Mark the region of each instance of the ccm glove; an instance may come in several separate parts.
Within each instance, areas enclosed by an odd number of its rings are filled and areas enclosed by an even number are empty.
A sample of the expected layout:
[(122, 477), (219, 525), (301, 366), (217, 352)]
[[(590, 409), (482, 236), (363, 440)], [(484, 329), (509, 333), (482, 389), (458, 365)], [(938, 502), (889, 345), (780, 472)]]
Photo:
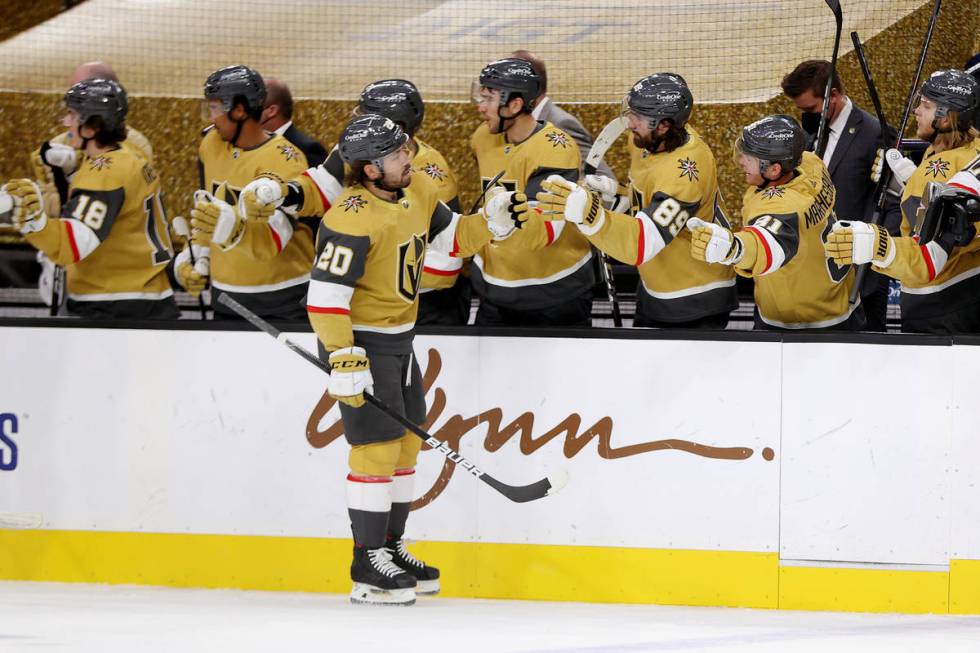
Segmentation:
[[(190, 242), (176, 257), (174, 265), (174, 273), (177, 280), (184, 289), (196, 297), (206, 288), (210, 269), (210, 249), (202, 247)], [(194, 264), (191, 263), (191, 248), (193, 248), (194, 258)]]
[(740, 261), (744, 253), (742, 242), (731, 231), (712, 222), (707, 222), (698, 218), (692, 218), (687, 221), (686, 226), (692, 233), (691, 253), (694, 259), (711, 263), (718, 263), (726, 265), (734, 265)]
[(557, 175), (551, 175), (542, 183), (542, 192), (537, 194), (538, 208), (545, 216), (556, 215), (574, 224), (584, 235), (593, 235), (601, 229), (605, 219), (605, 213), (600, 196)]
[(17, 179), (9, 182), (0, 189), (8, 194), (12, 200), (11, 225), (24, 235), (40, 231), (46, 226), (47, 218), (44, 209), (44, 201), (41, 189), (37, 183), (28, 179)]
[(839, 265), (871, 263), (879, 267), (886, 267), (894, 260), (896, 253), (895, 244), (886, 230), (879, 226), (858, 221), (839, 221), (834, 224), (824, 244), (826, 255), (834, 260)]
[(288, 191), (286, 183), (276, 178), (262, 176), (248, 183), (242, 190), (239, 197), (238, 208), (239, 214), (245, 219), (254, 219), (267, 220), (282, 203)]
[(355, 408), (363, 406), (364, 402), (363, 392), (373, 392), (373, 378), (370, 371), (369, 361), (363, 348), (354, 346), (336, 350), (330, 354), (328, 359), (331, 369), (328, 382), (328, 392), (330, 396), (343, 403)]
[(481, 211), (489, 230), (497, 241), (505, 240), (517, 229), (521, 229), (528, 218), (529, 207), (526, 196), (522, 193), (507, 191), (498, 186), (489, 189), (486, 195), (486, 201)]

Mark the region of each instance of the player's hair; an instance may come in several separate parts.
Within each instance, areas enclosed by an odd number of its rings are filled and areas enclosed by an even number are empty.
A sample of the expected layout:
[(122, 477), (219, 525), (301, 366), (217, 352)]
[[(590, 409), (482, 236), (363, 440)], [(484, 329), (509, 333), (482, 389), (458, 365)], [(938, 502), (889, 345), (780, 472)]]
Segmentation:
[(95, 132), (93, 139), (100, 148), (110, 147), (118, 144), (125, 140), (127, 136), (127, 129), (124, 122), (115, 125), (110, 128), (106, 126), (106, 122), (102, 116), (95, 115), (90, 117), (83, 125), (92, 128)]
[(933, 146), (939, 146), (944, 151), (962, 147), (970, 143), (974, 140), (980, 137), (980, 131), (974, 126), (968, 127), (966, 130), (960, 129), (960, 119), (959, 112), (952, 110), (948, 110), (947, 117), (950, 124), (949, 131), (937, 132), (932, 142)]
[[(808, 60), (802, 62), (791, 72), (783, 78), (781, 84), (784, 94), (790, 98), (795, 98), (810, 89), (816, 98), (823, 98), (831, 68), (830, 62), (823, 60)], [(836, 89), (843, 95), (844, 87), (836, 69), (833, 69), (832, 89)]]
[(346, 167), (349, 169), (345, 175), (344, 184), (345, 187), (350, 187), (356, 185), (364, 185), (364, 182), (369, 181), (369, 179), (365, 171), (365, 167), (371, 162), (365, 161), (356, 161)]
[(662, 141), (666, 152), (671, 152), (684, 144), (688, 139), (688, 133), (683, 125), (679, 126), (674, 123), (673, 119), (667, 118), (662, 119), (668, 123), (669, 128), (662, 138)]

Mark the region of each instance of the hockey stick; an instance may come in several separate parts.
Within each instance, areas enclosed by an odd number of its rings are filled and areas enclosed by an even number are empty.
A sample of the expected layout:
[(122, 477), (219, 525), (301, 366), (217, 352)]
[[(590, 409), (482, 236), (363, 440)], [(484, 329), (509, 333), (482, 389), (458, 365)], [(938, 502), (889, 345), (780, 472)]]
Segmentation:
[(836, 28), (834, 44), (831, 61), (831, 68), (825, 88), (823, 107), (821, 113), (816, 139), (815, 153), (818, 157), (822, 158), (827, 145), (828, 133), (828, 118), (831, 92), (836, 69), (842, 30), (843, 20), (840, 0), (824, 0), (834, 13)]
[(43, 518), (40, 514), (32, 513), (0, 513), (0, 529), (35, 529), (40, 527), (43, 522)]
[[(896, 140), (894, 146), (898, 150), (901, 146), (903, 133), (912, 111), (912, 106), (918, 89), (919, 83), (931, 40), (941, 7), (942, 0), (935, 0), (927, 30), (922, 46), (916, 70), (910, 86), (903, 112), (902, 119), (896, 130)], [(867, 273), (868, 264), (861, 264), (857, 269), (855, 280), (849, 295), (849, 301), (852, 305), (857, 300), (863, 280)], [(884, 206), (887, 200), (885, 189), (888, 187), (879, 181), (879, 186), (875, 189), (878, 193), (873, 221), (876, 216), (878, 225), (883, 219)], [(886, 172), (883, 168), (881, 178), (885, 177)], [(866, 78), (870, 81), (870, 72)], [(887, 163), (883, 162), (883, 166), (887, 168)], [(860, 56), (859, 61), (863, 61), (863, 56)], [(862, 67), (867, 64), (863, 62)]]
[(506, 171), (502, 170), (494, 176), (485, 186), (468, 213), (468, 215), (474, 214), (479, 208), (481, 203), (489, 189), (497, 184), (497, 182), (501, 179), (505, 172)]
[[(604, 126), (595, 140), (586, 157), (583, 168), (585, 175), (594, 174), (609, 149), (619, 137), (627, 128), (628, 122), (625, 116), (620, 116)], [(599, 271), (606, 290), (607, 298), (611, 305), (614, 327), (622, 327), (622, 322), (621, 312), (616, 289), (614, 275), (608, 257), (598, 248), (592, 247), (599, 257)]]
[[(444, 442), (432, 436), (379, 399), (368, 392), (363, 392), (365, 400), (415, 434), (433, 449), (437, 450), (446, 457), (514, 502), (523, 503), (543, 498), (559, 491), (568, 481), (567, 473), (560, 471), (550, 476), (525, 486), (514, 486), (503, 483), (479, 469), (460, 454), (452, 449)], [(218, 300), (250, 323), (326, 373), (330, 373), (329, 366), (307, 350), (288, 339), (285, 334), (224, 293)]]

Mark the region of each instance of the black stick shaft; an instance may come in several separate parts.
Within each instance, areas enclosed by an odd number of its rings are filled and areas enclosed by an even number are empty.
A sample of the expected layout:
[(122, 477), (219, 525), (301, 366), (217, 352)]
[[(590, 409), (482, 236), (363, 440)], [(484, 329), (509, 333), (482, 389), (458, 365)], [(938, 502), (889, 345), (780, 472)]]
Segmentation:
[(832, 9), (835, 17), (835, 38), (831, 61), (831, 68), (825, 88), (823, 105), (815, 143), (814, 151), (817, 156), (822, 158), (827, 145), (828, 137), (828, 121), (830, 99), (835, 75), (841, 37), (843, 18), (839, 0), (826, 0), (826, 4)]
[[(546, 478), (525, 486), (511, 486), (500, 481), (482, 471), (460, 454), (451, 448), (444, 442), (429, 434), (382, 401), (368, 392), (363, 392), (364, 399), (420, 438), (433, 449), (438, 451), (451, 461), (513, 501), (520, 503), (530, 501), (548, 496), (554, 489), (550, 480)], [(301, 346), (291, 341), (284, 333), (226, 294), (222, 294), (218, 300), (260, 330), (266, 333), (325, 373), (330, 374), (330, 366)]]

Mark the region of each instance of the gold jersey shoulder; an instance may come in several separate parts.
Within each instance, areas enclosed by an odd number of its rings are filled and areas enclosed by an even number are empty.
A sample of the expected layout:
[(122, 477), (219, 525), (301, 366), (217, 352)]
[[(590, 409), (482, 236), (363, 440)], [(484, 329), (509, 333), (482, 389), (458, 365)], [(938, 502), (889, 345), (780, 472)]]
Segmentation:
[(454, 173), (446, 160), (440, 152), (426, 143), (417, 139), (416, 141), (419, 147), (418, 151), (412, 161), (412, 167), (414, 172), (424, 175), (435, 184), (439, 192), (439, 199), (447, 203), (458, 197), (458, 182)]
[(581, 158), (577, 145), (570, 136), (550, 123), (539, 123), (538, 130), (520, 144), (510, 144), (501, 134), (491, 134), (485, 123), (478, 128), (471, 138), (471, 146), (477, 158), (479, 171), (484, 184), (504, 170), (504, 174), (499, 183), (509, 190), (527, 192), (529, 180), (538, 173), (550, 171), (567, 176), (577, 176)]
[(222, 183), (226, 183), (236, 199), (239, 191), (248, 183), (262, 174), (274, 174), (283, 179), (289, 179), (302, 173), (307, 167), (307, 161), (301, 150), (280, 135), (274, 135), (262, 144), (254, 148), (244, 149), (236, 147), (222, 140), (216, 129), (210, 129), (205, 133), (200, 145), (199, 154), (203, 169), (206, 190), (213, 192)]

